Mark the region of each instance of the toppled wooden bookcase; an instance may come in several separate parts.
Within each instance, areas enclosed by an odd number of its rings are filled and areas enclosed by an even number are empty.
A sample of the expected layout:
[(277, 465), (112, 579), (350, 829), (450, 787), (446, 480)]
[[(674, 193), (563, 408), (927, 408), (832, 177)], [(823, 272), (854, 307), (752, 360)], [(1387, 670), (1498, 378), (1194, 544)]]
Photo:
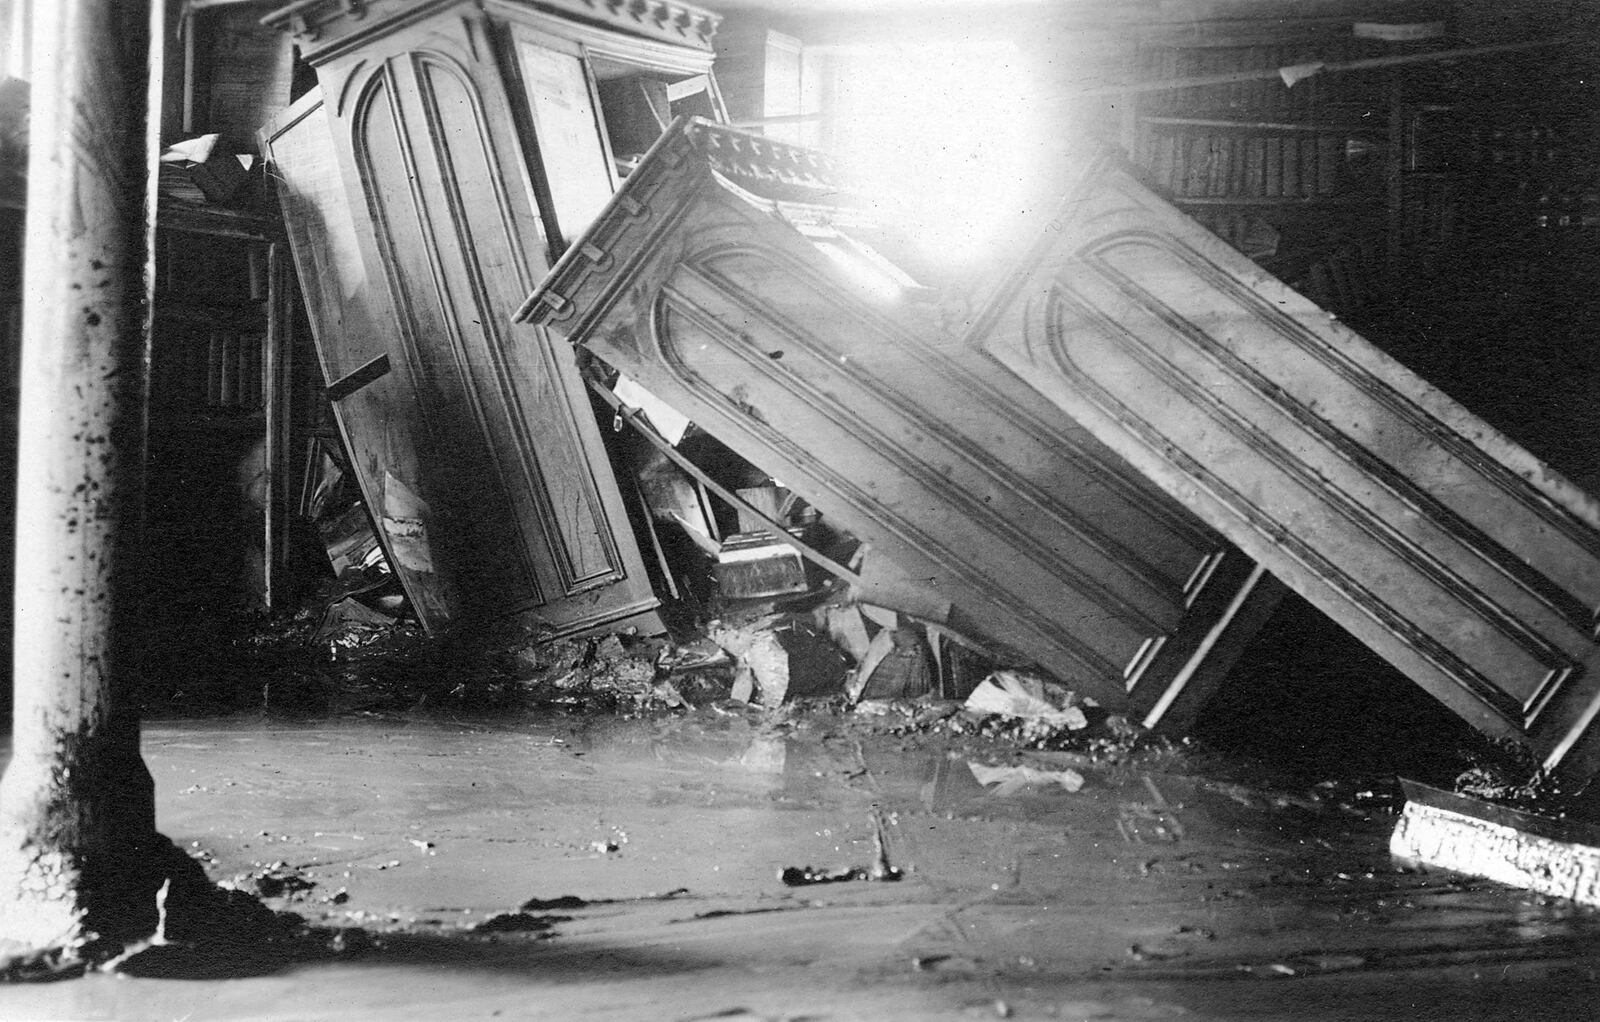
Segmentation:
[(943, 329), (915, 286), (861, 245), (849, 229), (852, 213), (823, 156), (699, 120), (680, 120), (665, 134), (519, 312), (519, 320), (549, 327), (639, 382), (746, 459), (770, 473), (893, 566), (896, 582), (872, 597), (1012, 648), (1112, 708), (1132, 710), (1151, 723), (1192, 710), (1280, 595), (1277, 584), (1201, 522), (1143, 480), (1044, 397), (982, 352)]
[(1161, 200), (1107, 158), (1084, 165), (1051, 224), (965, 342), (993, 356), (1295, 590), (1461, 715), (1488, 733), (1524, 741), (1555, 774), (1581, 784), (1600, 768), (1600, 647), (1596, 643), (1596, 608), (1600, 606), (1600, 505), (1530, 455)]
[(299, 0), (265, 19), (292, 33), (321, 85), (263, 131), (331, 400), (365, 498), (391, 561), (423, 623), (431, 629), (510, 614), (552, 637), (607, 627), (658, 631), (657, 604), (571, 348), (509, 317), (554, 258), (612, 193), (616, 161), (642, 150), (673, 109), (719, 110), (710, 68), (717, 16), (668, 0), (643, 0), (625, 5), (556, 0)]

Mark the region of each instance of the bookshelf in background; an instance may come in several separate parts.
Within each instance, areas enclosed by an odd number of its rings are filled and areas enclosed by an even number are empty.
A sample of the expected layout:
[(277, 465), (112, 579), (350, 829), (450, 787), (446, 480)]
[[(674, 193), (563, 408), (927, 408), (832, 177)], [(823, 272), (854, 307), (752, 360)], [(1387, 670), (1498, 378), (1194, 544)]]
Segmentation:
[[(1145, 182), (1228, 243), (1342, 316), (1355, 315), (1382, 299), (1382, 268), (1396, 200), (1388, 189), (1394, 127), (1390, 106), (1390, 72), (1376, 70), (1310, 75), (1288, 85), (1281, 75), (1217, 84), (1195, 85), (1141, 94), (1132, 117), (1128, 149)], [(1146, 81), (1174, 81), (1321, 63), (1330, 65), (1394, 53), (1393, 43), (1352, 37), (1349, 23), (1206, 38), (1152, 38), (1141, 44), (1140, 67)]]
[(1404, 216), (1402, 241), (1407, 257), (1434, 271), (1446, 268), (1454, 254), (1466, 251), (1488, 252), (1511, 275), (1600, 243), (1600, 178), (1597, 174), (1596, 124), (1590, 103), (1488, 102), (1462, 94), (1459, 83), (1454, 89), (1436, 86), (1405, 107), (1403, 149)]

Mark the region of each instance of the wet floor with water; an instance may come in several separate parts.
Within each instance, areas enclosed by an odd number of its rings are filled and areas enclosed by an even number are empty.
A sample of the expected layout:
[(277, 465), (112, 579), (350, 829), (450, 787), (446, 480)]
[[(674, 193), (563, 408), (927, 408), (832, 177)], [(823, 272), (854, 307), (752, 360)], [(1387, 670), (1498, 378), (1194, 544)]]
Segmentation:
[[(272, 895), (269, 904), (347, 933), (322, 960), (286, 962), (216, 979), (157, 979), (104, 975), (42, 985), (0, 987), (0, 1019), (984, 1019), (1584, 1019), (1600, 1004), (1600, 912), (1442, 872), (1412, 872), (1386, 854), (1393, 810), (1376, 791), (1240, 783), (1171, 756), (1106, 767), (1064, 753), (958, 753), (929, 737), (869, 734), (833, 723), (775, 725), (762, 717), (701, 712), (667, 719), (568, 719), (516, 724), (364, 717), (300, 724), (261, 719), (148, 725), (144, 739), (163, 833), (205, 861), (211, 876)], [(795, 866), (850, 880), (790, 887), (780, 877)]]

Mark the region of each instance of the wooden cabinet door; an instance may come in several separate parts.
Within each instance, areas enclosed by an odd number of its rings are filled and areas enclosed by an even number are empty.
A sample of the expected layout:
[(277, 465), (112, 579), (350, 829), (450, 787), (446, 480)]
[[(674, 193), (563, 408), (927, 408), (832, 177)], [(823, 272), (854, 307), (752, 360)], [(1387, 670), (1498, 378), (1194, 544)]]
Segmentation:
[(711, 168), (715, 151), (753, 159), (755, 180), (776, 181), (793, 163), (764, 164), (765, 141), (702, 122), (676, 128), (628, 178), (609, 212), (585, 234), (527, 308), (629, 375), (872, 547), (867, 559), (893, 565), (892, 584), (867, 599), (942, 619), (1009, 646), (1111, 707), (1160, 716), (1190, 702), (1256, 619), (1247, 608), (1268, 604), (1275, 587), (1220, 537), (1149, 485), (1050, 403), (978, 350), (964, 347), (905, 302), (876, 300), (771, 207)]
[(614, 176), (601, 117), (591, 87), (581, 45), (545, 35), (523, 24), (508, 25), (508, 57), (516, 69), (515, 82), (526, 104), (528, 120), (538, 152), (541, 175), (549, 195), (549, 206), (556, 222), (552, 233), (564, 240), (576, 237), (610, 200), (614, 190)]
[[(432, 536), (446, 525), (419, 507), (431, 507), (433, 479), (415, 435), (390, 410), (418, 405), (409, 363), (392, 357), (393, 315), (384, 278), (369, 273), (363, 260), (320, 92), (304, 97), (262, 130), (263, 151), (271, 166), (330, 402), (358, 483), (391, 565), (423, 625), (431, 630), (448, 626), (456, 602), (448, 559), (432, 557)], [(397, 507), (385, 512), (387, 480), (410, 491), (419, 500), (406, 512)], [(398, 557), (384, 519), (409, 540), (404, 557)]]
[[(431, 557), (440, 574), (454, 581), (441, 591), (452, 619), (518, 614), (549, 636), (622, 622), (654, 625), (654, 598), (571, 350), (540, 329), (511, 323), (510, 314), (546, 269), (543, 232), (532, 202), (532, 185), (485, 23), (473, 6), (463, 5), (428, 16), (401, 18), (319, 60), (317, 70), (328, 100), (327, 118), (365, 264), (372, 276), (372, 305), (362, 310), (374, 334), (318, 336), (325, 358), (381, 345), (407, 385), (364, 398), (381, 408), (359, 431), (347, 426), (353, 448), (392, 444), (415, 449), (417, 479), (404, 481), (432, 514)], [(375, 454), (370, 465), (389, 471)]]
[(971, 338), (1233, 542), (1461, 715), (1490, 733), (1525, 740), (1547, 767), (1584, 780), (1600, 765), (1600, 680), (1595, 611), (1600, 604), (1600, 507), (1540, 462), (1166, 204), (1107, 159), (1086, 168), (990, 319)]

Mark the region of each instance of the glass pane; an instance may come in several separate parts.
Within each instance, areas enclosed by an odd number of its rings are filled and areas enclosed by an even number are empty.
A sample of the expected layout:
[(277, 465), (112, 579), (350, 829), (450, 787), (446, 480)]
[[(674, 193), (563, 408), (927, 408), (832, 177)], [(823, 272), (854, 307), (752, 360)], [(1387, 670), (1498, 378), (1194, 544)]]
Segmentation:
[(582, 232), (612, 196), (612, 179), (605, 161), (602, 138), (580, 58), (518, 40), (518, 57), (534, 122), (537, 146), (555, 209), (561, 238), (570, 241)]

